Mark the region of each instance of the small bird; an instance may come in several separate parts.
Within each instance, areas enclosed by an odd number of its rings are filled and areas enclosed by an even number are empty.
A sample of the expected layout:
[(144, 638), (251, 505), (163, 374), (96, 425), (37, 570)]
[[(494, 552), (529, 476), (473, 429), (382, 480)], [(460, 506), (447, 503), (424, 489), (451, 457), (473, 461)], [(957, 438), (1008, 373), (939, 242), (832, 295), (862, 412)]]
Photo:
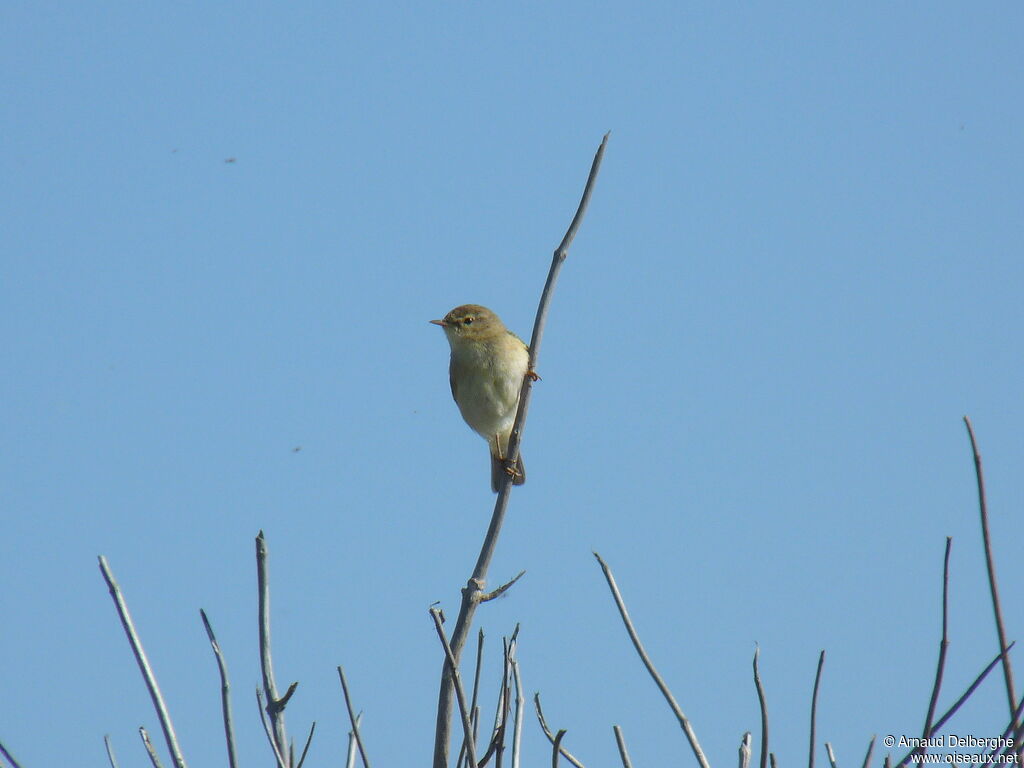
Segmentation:
[(443, 319), (429, 321), (443, 328), (451, 349), (449, 372), (452, 395), (464, 419), (470, 427), (489, 443), (491, 458), (491, 485), (494, 492), (498, 492), (503, 474), (511, 474), (514, 486), (525, 483), (525, 471), (521, 455), (517, 459), (515, 466), (511, 468), (505, 457), (518, 406), (519, 396), (525, 375), (529, 374), (536, 379), (536, 374), (529, 372), (529, 350), (527, 344), (505, 326), (497, 315), (485, 307), (467, 303), (452, 310)]

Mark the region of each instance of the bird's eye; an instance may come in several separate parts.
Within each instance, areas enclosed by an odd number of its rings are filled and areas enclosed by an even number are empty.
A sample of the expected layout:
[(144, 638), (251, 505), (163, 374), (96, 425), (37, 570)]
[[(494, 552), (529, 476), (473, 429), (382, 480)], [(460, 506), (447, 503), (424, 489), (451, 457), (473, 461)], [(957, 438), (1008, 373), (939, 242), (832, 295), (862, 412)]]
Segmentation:
[(470, 316), (463, 319), (463, 324), (468, 326), (468, 325), (472, 324), (474, 318)]

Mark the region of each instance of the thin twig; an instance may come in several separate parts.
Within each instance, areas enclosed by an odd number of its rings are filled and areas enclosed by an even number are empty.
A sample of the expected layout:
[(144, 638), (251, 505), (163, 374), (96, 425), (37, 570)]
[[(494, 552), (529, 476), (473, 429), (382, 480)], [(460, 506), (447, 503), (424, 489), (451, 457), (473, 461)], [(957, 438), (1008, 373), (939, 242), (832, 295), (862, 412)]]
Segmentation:
[(864, 760), (862, 764), (862, 768), (870, 768), (870, 764), (873, 751), (877, 735), (873, 735), (869, 744)]
[(822, 670), (826, 652), (822, 650), (819, 657), (812, 698), (810, 732), (809, 761), (808, 768), (814, 768), (814, 756), (816, 736), (816, 712), (818, 693)]
[(770, 768), (777, 768), (777, 763), (775, 754), (772, 751), (769, 755)]
[(8, 750), (1, 741), (0, 744), (0, 754), (11, 764), (11, 768), (22, 768), (18, 762)]
[(515, 687), (515, 705), (514, 726), (512, 748), (512, 768), (520, 768), (521, 754), (521, 739), (524, 720), (525, 698), (523, 691), (518, 659), (513, 658), (511, 662)]
[[(1005, 652), (998, 653), (966, 690), (935, 723), (932, 727), (932, 733), (938, 732), (945, 724), (971, 696), (982, 682), (1001, 660)], [(919, 746), (907, 753), (897, 764), (897, 768), (907, 764), (915, 755), (922, 754), (924, 748)], [(1006, 652), (1015, 646), (1015, 641), (1008, 645)], [(886, 760), (890, 760), (887, 755)]]
[[(536, 692), (534, 697), (535, 709), (539, 723), (545, 735), (553, 745), (555, 742), (555, 736), (549, 729), (545, 719), (541, 705), (539, 692)], [(576, 768), (584, 768), (583, 764), (569, 752), (564, 748), (560, 746), (559, 750), (564, 757)]]
[[(355, 758), (357, 747), (357, 743), (355, 737), (355, 729), (348, 731), (348, 746), (346, 758), (345, 768), (354, 768), (355, 764)], [(355, 717), (355, 724), (357, 725), (361, 722), (362, 714), (361, 712)]]
[(204, 609), (200, 609), (201, 618), (213, 650), (218, 667), (221, 683), (222, 713), (226, 738), (229, 764), (230, 768), (237, 768), (232, 712), (230, 696), (230, 687), (225, 659)]
[(942, 683), (945, 663), (948, 646), (948, 604), (949, 566), (952, 538), (947, 536), (945, 549), (943, 571), (942, 608), (942, 631), (936, 672), (922, 735), (924, 742), (930, 737), (933, 731), (932, 726), (936, 706)]
[(1007, 755), (1012, 751), (1017, 751), (1015, 739), (1011, 744), (1010, 737), (1012, 732), (1018, 719), (1024, 710), (1024, 697), (1016, 707), (1014, 711), (1011, 715), (1011, 720), (999, 738), (999, 743), (1006, 744), (1005, 748), (997, 746), (986, 755), (986, 761), (982, 764), (987, 765), (1006, 764), (1010, 762), (1006, 760), (995, 761), (995, 754)]
[(760, 768), (767, 768), (769, 749), (769, 728), (766, 704), (766, 698), (760, 677), (758, 664), (759, 654), (759, 647), (755, 647), (755, 652), (753, 660), (753, 673), (755, 686), (758, 696), (761, 719), (762, 732), (761, 739)]
[(437, 633), (444, 649), (445, 655), (453, 675), (455, 690), (463, 726), (466, 745), (466, 753), (470, 768), (478, 768), (472, 734), (472, 726), (470, 722), (465, 695), (458, 669), (458, 665), (448, 639), (445, 635), (441, 622), (440, 610), (432, 607), (429, 612), (434, 622)]
[(170, 752), (177, 768), (186, 768), (186, 763), (180, 749), (171, 719), (156, 679), (137, 633), (124, 597), (104, 556), (99, 556), (99, 566), (114, 602), (123, 627), (148, 689)]
[[(470, 704), (472, 732), (472, 739), (476, 744), (478, 709), (477, 705), (484, 643), (484, 633), (481, 628), (478, 632), (478, 638), (474, 678)], [(466, 751), (466, 743), (464, 738), (460, 748), (459, 756), (456, 761), (456, 767), (463, 765)]]
[[(434, 768), (447, 768), (451, 725), (452, 698), (454, 690), (454, 672), (457, 667), (483, 589), (505, 515), (512, 486), (511, 476), (506, 476), (501, 483), (489, 526), (472, 575), (463, 589), (460, 610), (450, 641), (454, 663), (444, 660), (438, 700), (433, 763)], [(514, 463), (518, 457), (522, 433), (525, 425), (533, 383), (530, 373), (535, 371), (550, 302), (557, 277), (587, 208), (603, 157), (608, 138), (606, 133), (594, 158), (579, 206), (569, 228), (555, 252), (537, 310), (529, 352), (528, 373), (524, 376), (516, 416), (506, 452), (508, 461)]]
[(148, 732), (144, 727), (140, 727), (139, 731), (141, 739), (148, 754), (153, 768), (162, 768), (161, 762), (150, 739)]
[(263, 696), (262, 690), (256, 687), (256, 696), (262, 724), (278, 765), (278, 768), (288, 768), (286, 760), (276, 741), (272, 730), (273, 726), (269, 718)]
[(747, 730), (742, 738), (738, 752), (739, 752), (739, 768), (749, 768), (751, 757), (752, 733)]
[(527, 571), (523, 570), (512, 579), (491, 592), (483, 594), (479, 597), (480, 602), (487, 602), (501, 596), (506, 591), (520, 579)]
[(114, 752), (110, 737), (107, 733), (104, 737), (104, 741), (109, 763), (110, 761), (111, 768), (119, 768)]
[(552, 763), (552, 767), (557, 768), (558, 766), (559, 755), (561, 750), (560, 747), (561, 742), (567, 732), (565, 729), (560, 729), (553, 740)]
[(622, 763), (624, 768), (632, 768), (632, 764), (626, 746), (622, 731), (619, 725), (613, 725), (613, 729), (616, 739), (616, 741)]
[(297, 765), (297, 768), (302, 768), (305, 759), (315, 731), (316, 725), (316, 721), (313, 721), (304, 747)]
[[(274, 675), (271, 648), (269, 580), (268, 573), (268, 551), (263, 531), (260, 530), (255, 540), (256, 548), (258, 591), (258, 615), (260, 655), (263, 686), (266, 697), (266, 710), (271, 722), (274, 743), (282, 761), (289, 742), (285, 726), (284, 710), (298, 683), (292, 683), (284, 697), (279, 698)], [(285, 768), (291, 768), (290, 763), (285, 763)]]
[(1000, 650), (1003, 652), (1003, 669), (1010, 712), (1015, 712), (1016, 699), (1011, 661), (1005, 652), (1008, 646), (1002, 615), (989, 529), (988, 514), (982, 460), (971, 421), (967, 415), (962, 418), (969, 434), (976, 472), (981, 523), (988, 578)]
[(701, 748), (695, 732), (667, 685), (654, 666), (643, 645), (633, 625), (622, 597), (609, 567), (596, 551), (594, 555), (601, 567), (628, 633), (639, 656), (675, 715), (688, 741), (701, 768), (709, 768), (709, 764)]
[(830, 742), (825, 742), (825, 746), (827, 755), (830, 763), (831, 768), (837, 768), (835, 757), (832, 746)]
[(338, 665), (337, 669), (342, 687), (350, 722), (357, 743), (364, 768), (371, 768), (361, 735), (359, 727), (359, 718), (355, 717), (353, 708), (351, 702), (347, 681), (342, 667)]

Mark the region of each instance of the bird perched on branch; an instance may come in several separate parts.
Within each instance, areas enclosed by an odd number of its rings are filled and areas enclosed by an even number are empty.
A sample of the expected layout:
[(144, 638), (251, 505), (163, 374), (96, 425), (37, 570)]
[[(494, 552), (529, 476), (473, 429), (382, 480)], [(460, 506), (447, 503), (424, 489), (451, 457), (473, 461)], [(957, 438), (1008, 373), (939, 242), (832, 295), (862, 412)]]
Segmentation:
[(525, 471), (521, 455), (517, 459), (514, 466), (506, 459), (508, 443), (518, 407), (519, 396), (525, 374), (538, 379), (535, 373), (529, 371), (529, 350), (527, 344), (505, 326), (497, 315), (485, 307), (467, 303), (452, 310), (442, 319), (429, 321), (443, 328), (451, 349), (449, 372), (452, 395), (464, 419), (470, 427), (489, 443), (491, 458), (491, 485), (494, 492), (498, 492), (503, 474), (511, 475), (514, 486), (525, 483)]

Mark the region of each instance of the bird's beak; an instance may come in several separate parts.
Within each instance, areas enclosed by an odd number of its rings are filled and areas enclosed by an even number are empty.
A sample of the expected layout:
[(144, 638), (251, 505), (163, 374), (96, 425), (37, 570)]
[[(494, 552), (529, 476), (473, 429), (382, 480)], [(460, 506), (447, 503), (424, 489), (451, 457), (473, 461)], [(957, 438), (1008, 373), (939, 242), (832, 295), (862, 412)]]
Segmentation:
[(443, 320), (430, 320), (429, 323), (444, 327), (448, 324)]

